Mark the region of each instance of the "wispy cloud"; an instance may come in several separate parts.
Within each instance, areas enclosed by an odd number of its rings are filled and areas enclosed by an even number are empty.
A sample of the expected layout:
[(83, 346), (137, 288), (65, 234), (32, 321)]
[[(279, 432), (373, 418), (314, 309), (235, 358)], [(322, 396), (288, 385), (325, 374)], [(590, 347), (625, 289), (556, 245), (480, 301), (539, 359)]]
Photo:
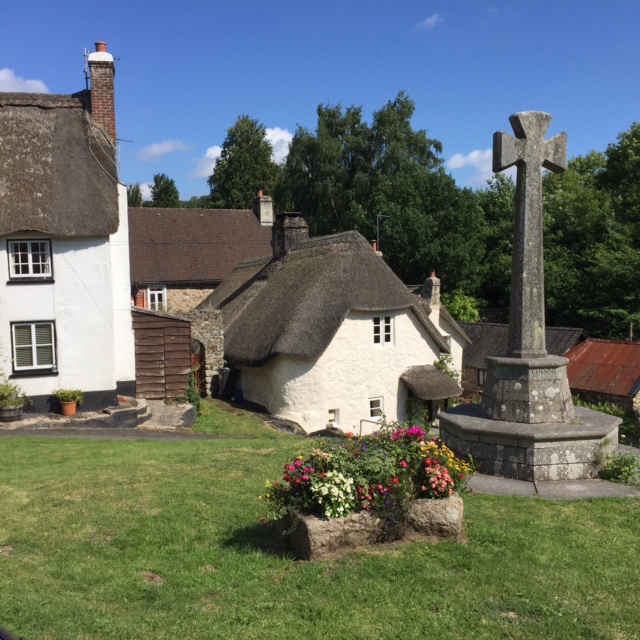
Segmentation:
[(187, 151), (192, 148), (184, 142), (179, 140), (167, 140), (162, 142), (149, 145), (139, 150), (136, 155), (137, 159), (145, 162), (157, 160), (163, 156), (179, 151)]
[(150, 201), (152, 196), (151, 195), (151, 185), (149, 184), (141, 184), (140, 187), (143, 201)]
[(193, 178), (207, 178), (211, 176), (217, 160), (220, 156), (222, 148), (215, 144), (207, 149), (204, 156), (198, 160), (198, 164), (191, 176)]
[[(447, 169), (454, 171), (469, 168), (476, 171), (466, 181), (467, 186), (485, 186), (487, 180), (491, 179), (493, 175), (492, 164), (493, 153), (491, 149), (485, 149), (483, 150), (475, 150), (467, 154), (457, 153), (452, 156), (446, 163)], [(517, 168), (513, 167), (505, 171), (505, 173), (515, 178)]]
[(444, 22), (444, 18), (438, 13), (435, 13), (416, 25), (420, 28), (425, 29), (431, 29)]
[(45, 83), (40, 80), (27, 80), (15, 75), (14, 71), (8, 68), (2, 68), (0, 71), (0, 92), (15, 92), (38, 93), (49, 93), (49, 90), (45, 84)]
[(275, 162), (279, 164), (285, 161), (289, 151), (289, 144), (292, 140), (293, 134), (286, 129), (282, 129), (278, 127), (266, 128), (266, 137), (273, 147), (273, 152), (272, 157)]

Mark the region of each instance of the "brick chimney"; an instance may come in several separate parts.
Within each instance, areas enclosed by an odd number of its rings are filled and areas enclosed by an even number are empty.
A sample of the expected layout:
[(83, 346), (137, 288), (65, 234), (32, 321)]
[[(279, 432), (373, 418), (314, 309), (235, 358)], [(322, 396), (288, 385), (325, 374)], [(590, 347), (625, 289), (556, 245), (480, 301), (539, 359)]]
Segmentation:
[(262, 226), (266, 226), (270, 227), (274, 224), (273, 203), (271, 196), (264, 196), (262, 190), (258, 190), (258, 196), (252, 201), (252, 209)]
[(88, 55), (88, 63), (91, 81), (88, 108), (94, 120), (103, 126), (115, 147), (116, 141), (115, 113), (114, 98), (114, 84), (115, 70), (113, 56), (107, 52), (106, 42), (95, 42), (96, 51)]
[(273, 249), (273, 257), (280, 260), (295, 244), (308, 238), (308, 225), (300, 213), (284, 213), (276, 216), (276, 219), (272, 227), (272, 238), (271, 245)]

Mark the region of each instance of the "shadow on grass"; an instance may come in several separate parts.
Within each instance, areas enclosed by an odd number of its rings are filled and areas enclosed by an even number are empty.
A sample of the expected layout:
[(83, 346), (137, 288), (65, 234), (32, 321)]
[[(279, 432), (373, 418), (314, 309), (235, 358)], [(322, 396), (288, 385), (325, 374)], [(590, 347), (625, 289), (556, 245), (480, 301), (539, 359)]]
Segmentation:
[(250, 553), (260, 552), (282, 557), (291, 556), (290, 552), (284, 538), (281, 533), (281, 527), (276, 524), (268, 524), (256, 523), (235, 530), (227, 539), (222, 542), (222, 546), (233, 548), (238, 551)]

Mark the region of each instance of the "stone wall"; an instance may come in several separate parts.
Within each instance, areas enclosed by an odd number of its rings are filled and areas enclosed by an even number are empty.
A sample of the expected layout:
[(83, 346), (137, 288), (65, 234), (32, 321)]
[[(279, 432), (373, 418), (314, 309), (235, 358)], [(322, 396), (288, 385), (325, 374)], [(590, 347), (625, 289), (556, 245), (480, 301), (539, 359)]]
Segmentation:
[(191, 337), (201, 342), (204, 346), (204, 361), (207, 395), (218, 396), (218, 380), (219, 370), (224, 367), (224, 341), (223, 322), (221, 312), (215, 309), (195, 309), (187, 314), (191, 321)]
[(193, 289), (183, 288), (167, 288), (167, 311), (173, 314), (186, 313), (194, 309), (213, 292), (214, 288), (197, 288)]

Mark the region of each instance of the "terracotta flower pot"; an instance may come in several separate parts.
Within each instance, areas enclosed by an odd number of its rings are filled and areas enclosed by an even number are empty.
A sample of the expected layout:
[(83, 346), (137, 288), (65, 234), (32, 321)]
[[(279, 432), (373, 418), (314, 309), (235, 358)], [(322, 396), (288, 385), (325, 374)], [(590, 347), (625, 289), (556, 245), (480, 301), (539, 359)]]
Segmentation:
[(67, 416), (75, 416), (77, 409), (77, 401), (65, 402), (60, 402), (61, 407), (62, 415)]

